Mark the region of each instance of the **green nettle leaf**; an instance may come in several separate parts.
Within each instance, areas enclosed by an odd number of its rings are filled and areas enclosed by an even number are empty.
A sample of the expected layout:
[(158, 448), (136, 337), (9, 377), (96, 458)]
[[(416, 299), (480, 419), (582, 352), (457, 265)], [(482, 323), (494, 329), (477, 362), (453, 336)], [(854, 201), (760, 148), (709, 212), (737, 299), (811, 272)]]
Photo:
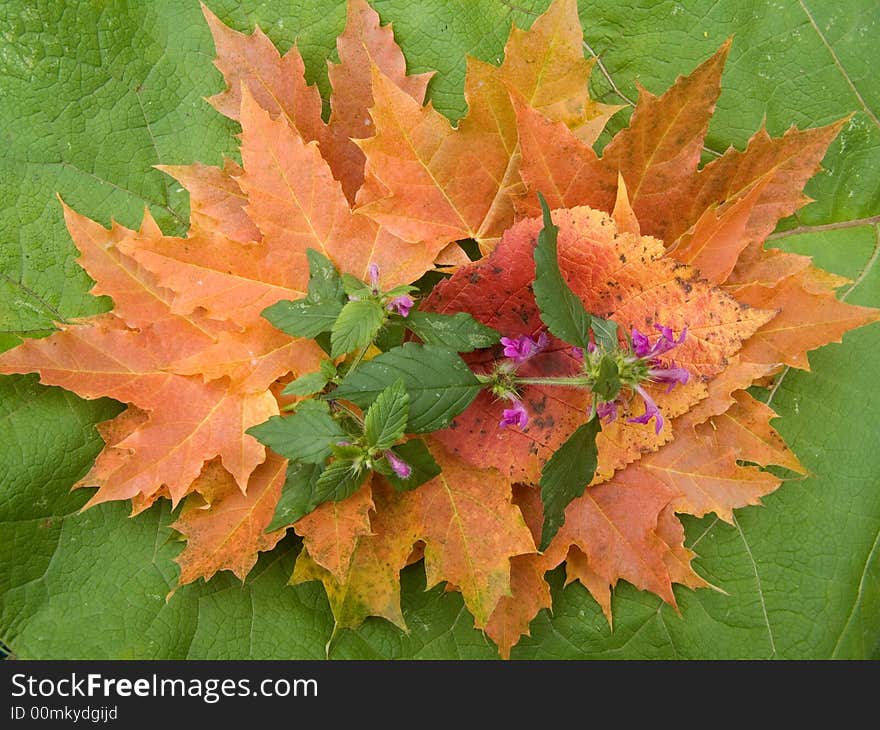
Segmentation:
[(441, 468), (434, 459), (426, 444), (421, 439), (415, 438), (391, 449), (395, 454), (412, 468), (410, 476), (405, 479), (400, 478), (389, 468), (385, 473), (390, 483), (399, 491), (406, 491), (411, 490), (429, 481), (441, 473)]
[(315, 496), (315, 487), (317, 480), (324, 468), (323, 464), (298, 464), (300, 465), (289, 465), (284, 485), (272, 520), (264, 532), (271, 532), (284, 527), (290, 526), (319, 506)]
[(331, 454), (330, 444), (346, 438), (347, 434), (331, 416), (328, 404), (323, 401), (310, 400), (302, 402), (291, 416), (272, 416), (268, 421), (248, 429), (248, 433), (279, 454), (292, 461), (317, 464), (325, 461)]
[(344, 293), (350, 297), (368, 297), (374, 294), (373, 289), (355, 276), (346, 273), (341, 275), (341, 286), (343, 287)]
[(617, 396), (621, 388), (618, 365), (612, 357), (605, 355), (600, 361), (598, 375), (592, 389), (593, 393), (597, 395), (602, 401), (611, 401)]
[(307, 396), (320, 392), (327, 384), (329, 379), (323, 371), (307, 373), (291, 382), (282, 390), (282, 395)]
[(607, 351), (611, 351), (617, 348), (618, 344), (617, 331), (618, 333), (618, 324), (613, 320), (600, 318), (592, 315), (591, 320), (591, 327), (595, 337), (596, 343)]
[(321, 333), (328, 332), (332, 329), (343, 308), (342, 304), (333, 302), (313, 303), (306, 299), (294, 301), (279, 301), (262, 311), (262, 315), (275, 327), (295, 337), (314, 338)]
[(445, 348), (414, 343), (405, 343), (364, 363), (346, 378), (332, 394), (334, 398), (343, 398), (363, 407), (369, 406), (385, 388), (401, 378), (410, 398), (408, 431), (412, 433), (430, 432), (444, 428), (476, 398), (481, 388), (480, 383), (457, 353)]
[(363, 467), (360, 463), (350, 459), (336, 459), (325, 468), (315, 483), (314, 496), (318, 505), (328, 501), (340, 501), (345, 499), (355, 492), (361, 485), (369, 474), (369, 470)]
[(493, 329), (477, 321), (469, 313), (461, 312), (452, 315), (417, 311), (412, 311), (404, 321), (404, 325), (426, 344), (442, 346), (458, 352), (468, 352), (481, 348), (489, 347), (500, 341), (500, 334)]
[(307, 296), (303, 299), (295, 301), (282, 300), (268, 307), (262, 312), (262, 316), (279, 329), (295, 337), (314, 338), (320, 334), (331, 330), (342, 310), (345, 300), (345, 292), (341, 278), (330, 260), (313, 249), (307, 249), (310, 274)]
[(365, 417), (365, 435), (368, 446), (374, 448), (382, 450), (388, 449), (401, 439), (405, 431), (409, 413), (409, 396), (403, 384), (403, 379), (399, 379), (380, 394), (366, 412)]
[(315, 304), (328, 302), (343, 303), (345, 299), (345, 291), (342, 279), (331, 261), (317, 250), (309, 248), (306, 253), (309, 265), (310, 277), (308, 287), (308, 299)]
[(538, 192), (543, 212), (544, 227), (539, 234), (534, 253), (536, 272), (533, 287), (536, 302), (539, 308), (542, 320), (552, 334), (568, 343), (586, 349), (589, 342), (589, 330), (591, 323), (591, 316), (585, 309), (582, 302), (570, 289), (561, 274), (558, 263), (557, 242), (558, 228), (552, 221), (550, 211), (543, 196)]
[(386, 313), (380, 304), (372, 300), (353, 300), (345, 304), (332, 328), (331, 335), (331, 356), (336, 357), (368, 346), (377, 335), (385, 320)]
[(541, 497), (544, 508), (544, 519), (540, 549), (545, 549), (564, 522), (564, 510), (572, 500), (582, 495), (595, 473), (597, 466), (597, 453), (596, 438), (601, 429), (599, 418), (593, 417), (590, 421), (580, 426), (543, 466), (540, 481)]

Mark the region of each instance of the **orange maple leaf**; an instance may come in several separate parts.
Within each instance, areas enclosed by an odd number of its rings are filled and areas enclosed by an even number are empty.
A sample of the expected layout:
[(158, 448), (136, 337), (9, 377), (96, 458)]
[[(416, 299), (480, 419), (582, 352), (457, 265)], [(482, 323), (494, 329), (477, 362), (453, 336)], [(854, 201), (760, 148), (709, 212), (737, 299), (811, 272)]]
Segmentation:
[(504, 230), (513, 222), (513, 202), (521, 190), (516, 119), (508, 91), (512, 91), (591, 144), (618, 107), (599, 104), (589, 98), (588, 85), (593, 63), (583, 58), (582, 33), (575, 0), (556, 0), (528, 31), (512, 30), (500, 68), (469, 58), (464, 91), (469, 110), (456, 129), (429, 104), (423, 107), (374, 65), (372, 84), (374, 103), (370, 111), (378, 134), (358, 143), (366, 156), (366, 180), (357, 197), (358, 209), (406, 240), (446, 243), (464, 238), (475, 238), (487, 252), (493, 247)]
[[(286, 475), (287, 461), (270, 453), (265, 462), (255, 470), (248, 484), (247, 492), (243, 494), (225, 469), (215, 462), (208, 462), (194, 485), (197, 499), (183, 506), (180, 516), (172, 526), (187, 538), (186, 546), (176, 559), (180, 567), (180, 585), (186, 584), (202, 577), (208, 579), (219, 570), (231, 570), (242, 582), (256, 563), (258, 552), (271, 550), (284, 535), (286, 530), (281, 529), (268, 533), (264, 531), (272, 519)], [(206, 505), (203, 497), (206, 493), (211, 496)]]

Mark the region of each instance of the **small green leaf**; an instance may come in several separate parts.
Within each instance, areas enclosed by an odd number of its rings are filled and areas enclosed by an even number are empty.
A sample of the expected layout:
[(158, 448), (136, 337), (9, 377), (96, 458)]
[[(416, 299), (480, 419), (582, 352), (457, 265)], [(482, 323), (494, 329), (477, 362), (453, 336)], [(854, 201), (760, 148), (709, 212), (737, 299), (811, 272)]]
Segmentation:
[(341, 276), (341, 283), (345, 294), (351, 297), (357, 297), (361, 298), (368, 297), (373, 295), (373, 289), (355, 276), (346, 273)]
[(596, 380), (591, 389), (602, 401), (611, 401), (617, 396), (621, 388), (618, 365), (612, 357), (606, 355), (600, 360), (598, 374)]
[(404, 321), (404, 325), (426, 344), (442, 346), (458, 352), (468, 352), (478, 349), (492, 346), (500, 340), (500, 334), (493, 329), (477, 321), (469, 313), (461, 312), (451, 315), (428, 312), (412, 311)]
[(533, 288), (535, 299), (540, 311), (542, 320), (552, 334), (568, 343), (586, 349), (589, 342), (588, 336), (591, 320), (581, 301), (571, 290), (560, 272), (558, 263), (557, 242), (558, 228), (552, 221), (550, 211), (543, 196), (538, 193), (543, 212), (544, 229), (540, 232), (534, 254), (536, 273)]
[(597, 466), (597, 453), (596, 438), (601, 429), (599, 418), (594, 418), (580, 426), (552, 456), (543, 467), (540, 480), (541, 496), (544, 508), (544, 519), (540, 549), (544, 551), (563, 523), (565, 509), (572, 500), (582, 495), (595, 473)]
[(332, 350), (330, 355), (334, 358), (367, 346), (374, 340), (385, 320), (385, 311), (377, 302), (370, 300), (354, 300), (345, 304), (332, 328), (331, 336)]
[(604, 319), (593, 316), (591, 319), (591, 327), (595, 336), (596, 343), (605, 350), (610, 352), (616, 349), (618, 345), (617, 330), (618, 332), (618, 325), (615, 321), (608, 319)]
[[(410, 476), (406, 479), (401, 479), (389, 468), (390, 473), (384, 472), (392, 485), (399, 491), (409, 491), (429, 481), (441, 473), (441, 469), (433, 457), (424, 441), (417, 437), (391, 449), (394, 453), (411, 467), (412, 471)], [(388, 463), (383, 459), (380, 463)]]
[(363, 408), (369, 406), (385, 388), (401, 378), (410, 398), (408, 432), (415, 433), (435, 431), (445, 427), (474, 400), (480, 391), (481, 385), (463, 360), (453, 351), (436, 346), (405, 343), (364, 363), (346, 378), (332, 394), (334, 398), (345, 398)]
[(361, 485), (369, 473), (369, 470), (365, 469), (356, 462), (349, 459), (337, 459), (326, 467), (316, 481), (314, 494), (317, 505), (330, 501), (341, 501), (355, 492)]
[(402, 378), (398, 380), (382, 391), (367, 411), (365, 415), (365, 435), (368, 446), (382, 450), (388, 449), (401, 439), (405, 431), (409, 413), (409, 396), (404, 386)]
[(391, 299), (407, 294), (417, 290), (417, 287), (410, 285), (402, 285), (393, 288), (384, 293), (384, 296)]
[(261, 315), (277, 328), (295, 337), (314, 338), (321, 333), (330, 331), (333, 327), (343, 309), (343, 305), (333, 301), (314, 303), (307, 298), (295, 301), (279, 301), (263, 310)]
[(307, 396), (317, 393), (324, 389), (329, 379), (324, 372), (319, 371), (305, 374), (289, 383), (282, 391), (282, 395)]
[(307, 297), (296, 301), (281, 300), (263, 310), (262, 316), (279, 329), (296, 337), (314, 338), (321, 333), (330, 331), (343, 308), (345, 293), (340, 276), (329, 259), (313, 249), (307, 249), (307, 255), (310, 272)]
[(301, 403), (293, 414), (285, 417), (272, 416), (268, 421), (248, 429), (247, 433), (289, 460), (307, 463), (323, 463), (331, 453), (330, 444), (346, 438), (347, 434), (331, 416), (328, 405), (325, 401), (309, 400)]
[(323, 469), (323, 464), (291, 464), (288, 468), (285, 482), (272, 520), (264, 532), (270, 532), (293, 524), (316, 508), (314, 497), (315, 484)]
[(341, 278), (330, 260), (314, 249), (308, 249), (306, 253), (308, 259), (310, 274), (307, 299), (316, 304), (334, 302), (342, 304), (345, 299), (345, 292)]

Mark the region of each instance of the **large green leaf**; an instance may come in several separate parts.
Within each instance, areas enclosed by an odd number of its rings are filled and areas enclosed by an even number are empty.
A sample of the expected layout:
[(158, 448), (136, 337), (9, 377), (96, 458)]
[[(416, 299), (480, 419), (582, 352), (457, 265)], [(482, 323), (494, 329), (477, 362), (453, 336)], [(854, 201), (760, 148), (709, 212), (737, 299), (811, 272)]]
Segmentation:
[(576, 498), (581, 496), (594, 477), (597, 465), (597, 452), (596, 437), (601, 431), (601, 424), (598, 416), (593, 416), (588, 422), (578, 427), (573, 433), (543, 466), (540, 479), (541, 497), (544, 508), (544, 518), (540, 547), (544, 551), (565, 521), (565, 508)]
[(591, 317), (584, 307), (583, 302), (572, 292), (559, 270), (557, 240), (559, 228), (552, 222), (550, 211), (542, 194), (540, 200), (543, 213), (543, 228), (539, 234), (534, 252), (535, 268), (535, 279), (532, 287), (542, 320), (551, 333), (562, 340), (585, 350), (589, 344), (589, 332)]
[(444, 428), (473, 402), (481, 390), (480, 383), (458, 354), (445, 348), (409, 342), (379, 355), (349, 374), (330, 395), (336, 398), (350, 400), (362, 408), (371, 404), (390, 386), (401, 380), (409, 397), (407, 431), (414, 433), (430, 432)]
[[(107, 3), (9, 0), (0, 9), (3, 51), (0, 56), (0, 348), (48, 330), (55, 321), (100, 311), (108, 305), (87, 295), (90, 282), (77, 265), (54, 193), (90, 217), (136, 225), (146, 204), (168, 233), (185, 230), (186, 194), (151, 166), (199, 161), (214, 164), (235, 153), (234, 126), (202, 101), (222, 86), (211, 63), (212, 43), (196, 2)], [(614, 593), (615, 629), (611, 634), (597, 606), (577, 584), (562, 589), (562, 573), (554, 573), (554, 614), (541, 613), (513, 657), (746, 657), (853, 658), (877, 656), (880, 635), (880, 453), (873, 446), (880, 405), (876, 382), (880, 329), (876, 324), (810, 356), (813, 373), (787, 372), (771, 398), (781, 417), (776, 423), (813, 476), (787, 483), (760, 508), (740, 510), (734, 527), (708, 519), (688, 523), (688, 541), (698, 553), (697, 570), (728, 594), (676, 589), (682, 616), (623, 583)], [(0, 545), (13, 552), (0, 567), (0, 639), (20, 657), (322, 658), (332, 627), (326, 600), (317, 584), (286, 586), (298, 544), (289, 540), (261, 560), (243, 588), (229, 574), (181, 589), (164, 602), (177, 580), (167, 507), (127, 520), (123, 505), (102, 505), (79, 515), (87, 495), (68, 491), (101, 448), (92, 424), (117, 412), (107, 401), (87, 402), (24, 377), (0, 380), (0, 496)], [(875, 74), (880, 54), (869, 38), (880, 17), (876, 2), (821, 3), (816, 0), (695, 0), (688, 2), (581, 0), (588, 54), (600, 54), (593, 90), (608, 104), (636, 99), (635, 80), (657, 93), (735, 34), (721, 98), (707, 144), (707, 158), (733, 144), (741, 147), (765, 117), (770, 133), (779, 134), (791, 123), (813, 127), (855, 112), (806, 192), (818, 201), (781, 226), (775, 244), (816, 256), (819, 264), (855, 280), (848, 302), (880, 305), (877, 222), (880, 215), (880, 87)], [(466, 52), (497, 63), (511, 22), (526, 26), (547, 1), (375, 0), (383, 21), (392, 21), (412, 71), (439, 70), (429, 90), (438, 109), (455, 119), (465, 111), (462, 89)], [(404, 609), (409, 635), (378, 619), (336, 636), (331, 657), (492, 658), (496, 650), (474, 627), (458, 595), (425, 589), (422, 571), (414, 566), (404, 575)], [(325, 63), (344, 22), (344, 2), (271, 0), (247, 10), (236, 0), (208, 2), (221, 19), (247, 32), (257, 22), (284, 51), (297, 38), (311, 76), (327, 94)], [(627, 122), (625, 111), (612, 120), (613, 129)]]

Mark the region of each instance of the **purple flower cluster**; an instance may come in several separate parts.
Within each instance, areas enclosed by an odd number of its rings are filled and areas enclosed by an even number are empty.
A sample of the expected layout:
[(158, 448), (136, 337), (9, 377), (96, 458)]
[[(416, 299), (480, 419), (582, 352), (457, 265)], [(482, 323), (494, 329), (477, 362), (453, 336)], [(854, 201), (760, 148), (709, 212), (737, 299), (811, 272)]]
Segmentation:
[[(655, 323), (654, 328), (660, 332), (660, 337), (652, 345), (647, 335), (633, 327), (631, 334), (633, 356), (647, 366), (647, 380), (658, 383), (668, 383), (667, 393), (677, 384), (686, 384), (690, 376), (688, 371), (673, 364), (666, 368), (658, 357), (683, 344), (687, 335), (686, 327), (676, 339), (671, 328)], [(656, 403), (640, 383), (633, 388), (642, 399), (646, 409), (643, 415), (627, 419), (632, 423), (647, 424), (653, 418), (655, 422), (655, 432), (659, 434), (664, 424), (664, 419)], [(620, 403), (613, 401), (599, 404), (597, 408), (597, 416), (609, 422), (617, 418)]]
[[(516, 365), (520, 365), (545, 349), (549, 341), (546, 333), (542, 331), (536, 339), (523, 334), (515, 338), (502, 337), (500, 341), (503, 346), (503, 354)], [(529, 414), (522, 402), (514, 396), (508, 396), (512, 403), (512, 407), (503, 410), (501, 419), (499, 423), (499, 428), (506, 428), (512, 426), (522, 429), (526, 427), (529, 421)]]
[[(645, 424), (654, 419), (656, 434), (662, 430), (665, 421), (657, 404), (643, 386), (645, 382), (668, 383), (667, 393), (677, 384), (686, 384), (690, 377), (689, 371), (672, 363), (666, 366), (659, 358), (684, 343), (687, 336), (687, 328), (683, 329), (677, 338), (670, 327), (655, 324), (654, 328), (661, 334), (653, 343), (648, 335), (635, 328), (631, 331), (631, 351), (617, 354), (620, 371), (620, 381), (623, 386), (630, 389), (642, 398), (645, 408), (643, 415), (629, 418), (627, 422)], [(515, 338), (501, 337), (504, 356), (514, 365), (522, 364), (546, 348), (548, 344), (547, 334), (542, 332), (535, 338), (524, 335)], [(509, 400), (511, 405), (503, 410), (499, 428), (516, 427), (522, 429), (529, 423), (529, 415), (513, 386), (494, 391), (498, 395)], [(585, 350), (573, 346), (570, 351), (572, 356), (579, 360), (588, 359), (586, 371), (591, 372), (598, 364), (597, 346), (591, 342)], [(596, 412), (599, 418), (607, 422), (614, 421), (618, 416), (622, 403), (619, 399), (597, 403)], [(515, 372), (515, 368), (508, 364), (509, 372)]]
[[(399, 315), (404, 318), (408, 316), (415, 303), (411, 296), (404, 294), (390, 299), (385, 305), (386, 310)], [(380, 274), (379, 266), (372, 262), (368, 267), (369, 284), (372, 291), (373, 296), (378, 296), (381, 290), (379, 286)], [(356, 299), (359, 297), (350, 297)]]

